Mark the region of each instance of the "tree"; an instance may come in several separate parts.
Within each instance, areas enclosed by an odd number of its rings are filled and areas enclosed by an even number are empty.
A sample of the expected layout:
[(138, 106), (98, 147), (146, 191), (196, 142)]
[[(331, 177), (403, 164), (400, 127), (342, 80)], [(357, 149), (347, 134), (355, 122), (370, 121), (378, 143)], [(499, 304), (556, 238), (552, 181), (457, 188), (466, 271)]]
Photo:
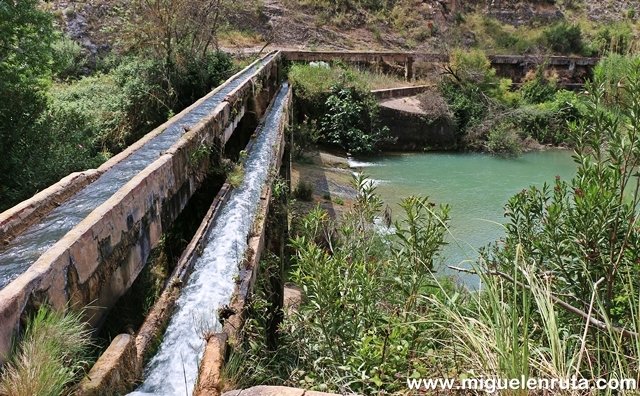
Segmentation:
[(53, 38), (53, 30), (51, 16), (37, 8), (37, 0), (0, 0), (0, 157), (4, 160), (0, 161), (0, 209), (5, 208), (15, 186), (25, 181), (17, 180), (12, 170), (24, 168), (23, 158), (18, 158), (15, 151), (34, 152), (41, 148), (36, 120), (46, 107), (46, 91), (51, 79), (50, 65), (52, 57), (51, 45)]
[(138, 55), (156, 60), (164, 71), (164, 80), (167, 89), (175, 94), (176, 110), (190, 104), (222, 81), (231, 67), (230, 59), (219, 52), (217, 37), (218, 30), (233, 10), (231, 0), (135, 0), (128, 18), (128, 24), (123, 36), (126, 49)]

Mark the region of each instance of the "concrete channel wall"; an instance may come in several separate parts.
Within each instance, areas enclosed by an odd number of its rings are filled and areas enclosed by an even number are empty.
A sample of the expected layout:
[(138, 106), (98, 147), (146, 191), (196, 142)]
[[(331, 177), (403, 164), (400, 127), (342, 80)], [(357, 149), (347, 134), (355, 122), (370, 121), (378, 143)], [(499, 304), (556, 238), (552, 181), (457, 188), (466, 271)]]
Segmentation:
[[(0, 214), (0, 244), (6, 244), (12, 239), (47, 214), (53, 209), (87, 185), (94, 181), (115, 165), (129, 156), (172, 125), (178, 122), (189, 112), (220, 90), (220, 86), (147, 134), (127, 148), (104, 163), (99, 168), (70, 174), (55, 184), (38, 193), (32, 197), (1, 213)], [(227, 80), (229, 81), (240, 75), (241, 71)]]
[[(84, 396), (101, 395), (111, 391), (126, 393), (142, 374), (144, 363), (155, 341), (161, 336), (171, 316), (182, 285), (186, 285), (189, 276), (210, 231), (223, 204), (227, 199), (233, 188), (230, 184), (225, 183), (215, 198), (200, 226), (182, 255), (166, 287), (151, 310), (135, 336), (121, 334), (114, 339), (109, 347), (97, 361), (86, 378), (81, 382), (77, 394)], [(270, 165), (272, 171), (263, 188), (260, 198), (260, 204), (251, 233), (248, 237), (248, 245), (243, 266), (240, 270), (237, 283), (229, 305), (234, 313), (226, 320), (222, 333), (212, 334), (208, 340), (200, 370), (199, 380), (194, 395), (219, 395), (221, 388), (221, 371), (223, 366), (227, 341), (238, 337), (237, 331), (241, 328), (244, 317), (245, 306), (254, 285), (259, 261), (264, 248), (265, 232), (273, 179), (282, 165), (285, 151), (285, 130), (291, 120), (291, 91), (289, 91), (276, 143), (278, 147)], [(252, 150), (250, 145), (246, 151)]]
[[(12, 338), (19, 329), (24, 313), (46, 301), (57, 309), (89, 307), (86, 316), (93, 326), (99, 325), (105, 314), (129, 288), (145, 264), (150, 252), (156, 245), (163, 231), (169, 228), (201, 183), (210, 160), (197, 154), (204, 148), (226, 143), (243, 114), (252, 113), (259, 118), (278, 89), (282, 54), (278, 53), (268, 62), (258, 69), (248, 81), (230, 93), (211, 113), (186, 133), (154, 162), (137, 175), (41, 256), (28, 270), (0, 291), (0, 360), (9, 352)], [(161, 133), (156, 130), (150, 134)]]
[[(593, 68), (598, 62), (600, 58), (561, 56), (550, 56), (546, 57), (523, 55), (488, 55), (489, 59), (500, 76), (510, 77), (516, 82), (521, 81), (528, 71), (535, 69), (538, 65), (543, 65), (558, 72), (565, 82), (581, 83), (590, 76)], [(377, 63), (398, 64), (404, 67), (406, 80), (412, 80), (415, 75), (414, 71), (416, 63), (440, 63), (444, 64), (449, 62), (449, 54), (407, 52), (379, 51), (325, 51), (287, 50), (283, 49), (282, 53), (287, 60), (307, 62), (318, 61), (331, 61), (338, 60), (351, 63)]]

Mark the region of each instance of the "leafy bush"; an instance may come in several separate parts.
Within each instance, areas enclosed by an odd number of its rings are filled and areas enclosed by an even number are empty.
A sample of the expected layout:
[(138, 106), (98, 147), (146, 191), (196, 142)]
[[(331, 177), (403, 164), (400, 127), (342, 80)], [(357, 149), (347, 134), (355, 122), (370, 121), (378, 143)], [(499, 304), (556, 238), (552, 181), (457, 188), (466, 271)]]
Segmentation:
[[(14, 171), (22, 169), (30, 163), (17, 155), (16, 151), (38, 151), (41, 133), (38, 126), (34, 122), (46, 107), (46, 91), (50, 83), (51, 42), (53, 41), (53, 28), (50, 14), (40, 10), (37, 0), (26, 0), (17, 2), (4, 3), (0, 10), (0, 157), (4, 160), (0, 161), (0, 210), (4, 210), (17, 200), (23, 198), (32, 186), (32, 180), (27, 181), (16, 179), (20, 176)], [(27, 176), (31, 179), (38, 176), (32, 173)]]
[(370, 86), (352, 71), (338, 66), (331, 66), (322, 63), (314, 65), (304, 65), (296, 64), (291, 66), (288, 75), (295, 97), (294, 103), (298, 114), (303, 114), (311, 120), (319, 120), (326, 112), (325, 104), (331, 93), (332, 88), (337, 85), (341, 85), (355, 89), (355, 90), (365, 92), (370, 90)]
[(157, 64), (137, 58), (132, 58), (123, 61), (109, 73), (86, 77), (71, 84), (57, 85), (51, 92), (51, 102), (46, 121), (60, 131), (85, 134), (89, 147), (103, 148), (111, 152), (118, 152), (166, 119), (167, 114), (170, 110), (171, 97), (159, 84), (161, 73)]
[[(231, 57), (226, 53), (218, 51), (219, 52), (209, 52), (205, 55), (201, 57), (187, 59), (180, 67), (173, 68), (169, 76), (171, 88), (175, 91), (177, 106), (173, 106), (176, 110), (181, 109), (190, 105), (226, 80), (231, 74), (232, 66), (233, 66)], [(159, 85), (162, 81), (156, 81)]]
[(487, 113), (487, 106), (481, 97), (481, 92), (476, 88), (463, 89), (459, 85), (444, 82), (440, 87), (443, 96), (447, 101), (450, 109), (453, 113), (458, 137), (461, 139), (468, 133), (469, 129), (478, 124), (482, 121)]
[(472, 85), (477, 87), (483, 91), (490, 92), (495, 89), (500, 85), (500, 80), (496, 75), (496, 70), (491, 67), (491, 62), (484, 52), (479, 50), (464, 51), (456, 48), (450, 55), (450, 61), (447, 69), (449, 77), (453, 77), (458, 83), (465, 85)]
[(501, 155), (518, 155), (521, 151), (521, 143), (519, 138), (512, 125), (508, 123), (500, 123), (489, 131), (487, 142), (487, 148), (489, 152)]
[(584, 45), (582, 37), (582, 31), (579, 25), (571, 25), (565, 22), (561, 22), (543, 31), (543, 39), (545, 44), (554, 51), (559, 53), (568, 54), (572, 53), (577, 54), (582, 54), (584, 49)]
[(536, 104), (548, 101), (553, 99), (554, 95), (557, 90), (556, 83), (554, 80), (546, 78), (544, 74), (544, 66), (542, 66), (537, 69), (533, 78), (524, 83), (520, 90), (523, 99), (527, 102), (532, 104)]
[(299, 200), (309, 202), (313, 200), (313, 186), (309, 183), (303, 180), (300, 180), (297, 185), (293, 193), (294, 197)]
[(603, 55), (609, 53), (626, 54), (629, 50), (633, 41), (633, 27), (627, 22), (620, 22), (610, 24), (598, 30), (592, 44), (598, 52), (598, 53)]
[(636, 111), (640, 106), (640, 74), (638, 69), (628, 69), (626, 91), (629, 100), (607, 103), (604, 93), (606, 87), (598, 77), (588, 88), (591, 94), (587, 103), (587, 111), (581, 116), (585, 119), (573, 132), (576, 148), (577, 176), (568, 182), (557, 178), (552, 187), (531, 188), (516, 195), (507, 203), (506, 212), (508, 221), (506, 244), (487, 259), (491, 265), (508, 271), (512, 269), (515, 246), (520, 246), (523, 255), (536, 264), (536, 272), (552, 277), (552, 290), (559, 291), (573, 301), (589, 301), (594, 295), (598, 302), (597, 315), (618, 323), (632, 323), (637, 312), (630, 311), (629, 299), (638, 289), (637, 281), (640, 277), (637, 264), (640, 239), (636, 229), (637, 210), (640, 199), (636, 186), (638, 181), (635, 165), (639, 159), (636, 147), (640, 144), (640, 117)]
[[(296, 312), (289, 313), (281, 327), (281, 343), (276, 351), (265, 355), (256, 338), (249, 338), (244, 346), (245, 364), (240, 369), (243, 383), (280, 383), (318, 390), (334, 390), (347, 393), (370, 394), (406, 390), (406, 383), (395, 378), (398, 373), (408, 376), (415, 370), (426, 373), (425, 364), (415, 352), (433, 348), (432, 338), (425, 332), (426, 324), (419, 319), (428, 309), (423, 296), (440, 294), (431, 274), (442, 245), (448, 216), (448, 206), (435, 207), (426, 197), (409, 197), (401, 203), (404, 217), (396, 223), (397, 235), (388, 240), (376, 232), (372, 219), (380, 213), (382, 205), (373, 185), (362, 176), (355, 180), (359, 194), (353, 209), (343, 216), (343, 222), (335, 228), (325, 212), (318, 208), (304, 218), (300, 234), (291, 242), (296, 251), (291, 279), (304, 291), (303, 302)], [(251, 335), (264, 334), (259, 328), (262, 318), (250, 321), (248, 331)]]
[(312, 120), (307, 117), (300, 123), (293, 124), (293, 143), (292, 154), (295, 159), (299, 159), (303, 157), (305, 152), (313, 148), (320, 138), (320, 132), (317, 124), (317, 120)]
[(519, 129), (522, 138), (531, 137), (541, 143), (557, 145), (570, 142), (571, 138), (570, 127), (571, 123), (578, 122), (585, 114), (587, 110), (583, 101), (576, 93), (564, 90), (560, 90), (554, 94), (550, 100), (542, 103), (531, 105), (524, 105), (514, 110), (508, 117), (509, 121)]
[(83, 52), (82, 47), (76, 42), (63, 34), (62, 34), (52, 43), (53, 53), (53, 63), (52, 70), (57, 79), (63, 80), (80, 77), (86, 65), (86, 57)]
[[(388, 129), (379, 124), (377, 100), (370, 94), (370, 87), (364, 79), (365, 74), (337, 66), (331, 67), (325, 64), (316, 65), (293, 65), (289, 72), (289, 77), (295, 96), (296, 113), (304, 115), (304, 120), (300, 119), (297, 123), (306, 123), (303, 132), (316, 136), (319, 142), (334, 145), (355, 154), (371, 153), (377, 150), (380, 143), (388, 138)], [(317, 134), (311, 129), (315, 124), (318, 129)]]
[(625, 88), (629, 83), (629, 71), (635, 71), (640, 69), (640, 57), (636, 56), (625, 56), (612, 53), (601, 59), (598, 63), (594, 70), (594, 79), (598, 81), (603, 87), (603, 93), (605, 102), (609, 105), (617, 106), (621, 104), (628, 103), (630, 99), (629, 91)]
[(379, 144), (388, 137), (388, 127), (378, 125), (378, 105), (375, 99), (369, 93), (342, 86), (336, 86), (331, 89), (331, 94), (325, 102), (327, 112), (320, 121), (321, 131), (321, 139), (328, 143), (336, 145), (354, 154), (364, 154), (376, 151)]

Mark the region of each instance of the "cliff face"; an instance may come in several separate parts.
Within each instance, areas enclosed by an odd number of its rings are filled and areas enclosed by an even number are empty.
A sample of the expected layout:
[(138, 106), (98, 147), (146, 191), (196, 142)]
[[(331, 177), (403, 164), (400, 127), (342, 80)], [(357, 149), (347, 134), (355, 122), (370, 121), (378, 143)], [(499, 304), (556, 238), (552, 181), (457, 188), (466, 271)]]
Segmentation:
[[(395, 0), (393, 7), (383, 12), (356, 6), (337, 11), (330, 6), (331, 2), (300, 0), (248, 0), (234, 3), (230, 0), (226, 0), (234, 11), (228, 14), (228, 29), (250, 34), (274, 45), (285, 47), (349, 49), (398, 49), (422, 51), (447, 52), (452, 46), (477, 46), (478, 27), (464, 22), (468, 18), (493, 18), (509, 29), (541, 28), (565, 20), (570, 22), (579, 21), (603, 26), (612, 22), (625, 20), (637, 27), (635, 19), (640, 16), (640, 2), (622, 0)], [(44, 3), (56, 15), (61, 27), (92, 54), (107, 52), (112, 48), (122, 23), (134, 0), (58, 0)], [(250, 45), (226, 42), (223, 38), (222, 45), (226, 47)]]

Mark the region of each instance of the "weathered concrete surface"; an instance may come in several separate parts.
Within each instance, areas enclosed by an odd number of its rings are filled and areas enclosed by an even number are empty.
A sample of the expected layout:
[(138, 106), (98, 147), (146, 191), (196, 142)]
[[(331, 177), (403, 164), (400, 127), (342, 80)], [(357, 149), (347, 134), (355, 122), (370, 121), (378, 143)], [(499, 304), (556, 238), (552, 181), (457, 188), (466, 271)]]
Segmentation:
[[(598, 63), (599, 58), (563, 56), (554, 56), (542, 57), (526, 55), (488, 55), (489, 59), (499, 75), (509, 77), (515, 82), (520, 82), (527, 72), (543, 64), (557, 72), (561, 78), (561, 82), (583, 83), (591, 74), (593, 67)], [(326, 61), (339, 60), (345, 62), (361, 64), (366, 63), (384, 63), (405, 65), (405, 78), (410, 81), (414, 75), (414, 66), (417, 62), (426, 63), (449, 63), (449, 56), (445, 54), (402, 52), (368, 51), (317, 51), (295, 50), (281, 50), (286, 60), (307, 62), (316, 61)]]
[(313, 391), (295, 388), (280, 386), (257, 386), (242, 390), (234, 390), (223, 393), (223, 396), (338, 396), (338, 394)]
[(388, 150), (403, 150), (418, 151), (428, 149), (450, 149), (456, 145), (455, 129), (452, 120), (444, 115), (430, 115), (424, 108), (418, 97), (384, 100), (380, 105), (380, 117), (381, 123), (389, 128), (391, 135), (396, 141), (384, 147)]
[(202, 359), (202, 363), (199, 370), (199, 379), (196, 388), (194, 392), (194, 396), (220, 396), (222, 389), (222, 371), (224, 363), (224, 358), (226, 347), (227, 337), (226, 333), (218, 333), (210, 336), (207, 342), (205, 351)]
[[(46, 189), (0, 214), (0, 245), (9, 241), (47, 214), (54, 208), (72, 196), (84, 187), (97, 179), (104, 173), (139, 149), (170, 126), (180, 121), (186, 114), (219, 91), (222, 87), (218, 87), (173, 117), (150, 132), (118, 154), (112, 157), (96, 169), (71, 174)], [(241, 71), (228, 79), (232, 80), (242, 73)]]
[(376, 99), (381, 100), (411, 96), (414, 96), (420, 93), (426, 92), (433, 87), (426, 85), (419, 85), (417, 86), (413, 86), (394, 88), (380, 89), (372, 90), (371, 93)]
[(200, 159), (194, 154), (206, 146), (210, 147), (224, 142), (224, 130), (248, 109), (259, 117), (266, 109), (258, 107), (265, 97), (272, 96), (277, 88), (280, 54), (258, 69), (248, 82), (231, 93), (211, 114), (196, 125), (153, 163), (137, 175), (46, 252), (24, 273), (0, 291), (0, 358), (9, 351), (12, 337), (19, 328), (22, 313), (46, 301), (56, 309), (79, 308), (89, 305), (88, 318), (93, 326), (98, 326), (104, 315), (129, 288), (143, 267), (151, 250), (157, 243), (163, 230), (168, 228), (200, 185), (209, 163), (208, 158)]
[(134, 337), (128, 334), (119, 334), (111, 343), (107, 349), (100, 357), (88, 374), (81, 382), (76, 393), (79, 396), (93, 396), (114, 395), (123, 394), (127, 389), (127, 385), (134, 383), (136, 379), (136, 349)]
[[(231, 184), (225, 183), (216, 196), (202, 222), (185, 250), (182, 254), (165, 288), (145, 319), (135, 338), (135, 346), (136, 356), (132, 359), (137, 365), (131, 369), (135, 378), (140, 378), (143, 370), (143, 366), (148, 358), (155, 340), (161, 337), (171, 316), (182, 285), (186, 284), (194, 263), (199, 255), (206, 236), (214, 223), (220, 208), (228, 197), (232, 189)], [(203, 358), (196, 393), (203, 395), (220, 395), (221, 383), (220, 379), (228, 335), (224, 332), (210, 335)], [(284, 144), (284, 128), (288, 124), (291, 102), (291, 92), (289, 96), (278, 139), (279, 149), (271, 165), (276, 169), (280, 168)], [(262, 204), (253, 229), (255, 233), (263, 234), (268, 202), (263, 196), (261, 200)], [(260, 244), (256, 244), (255, 234), (249, 244), (249, 250), (253, 258), (259, 259), (259, 253), (256, 257), (255, 252), (261, 252)], [(123, 360), (110, 359), (113, 369), (129, 365)], [(270, 192), (271, 177), (265, 188)], [(246, 149), (248, 152), (251, 148), (254, 142), (250, 142)], [(257, 268), (257, 261), (252, 267)]]

